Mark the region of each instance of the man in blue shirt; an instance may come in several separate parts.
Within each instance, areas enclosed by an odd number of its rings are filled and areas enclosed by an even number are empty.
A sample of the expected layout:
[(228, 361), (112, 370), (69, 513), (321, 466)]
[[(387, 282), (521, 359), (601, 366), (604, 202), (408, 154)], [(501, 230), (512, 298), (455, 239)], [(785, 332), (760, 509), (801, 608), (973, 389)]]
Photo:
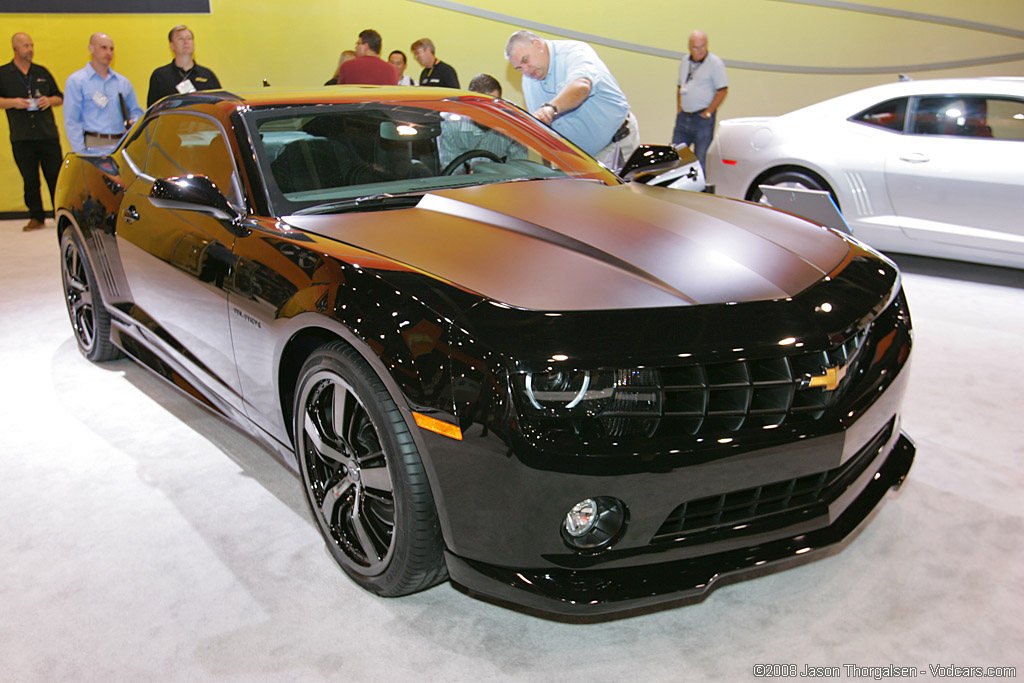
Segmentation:
[(624, 94), (605, 64), (591, 47), (584, 42), (565, 40), (546, 41), (530, 31), (521, 30), (512, 34), (506, 45), (505, 55), (513, 67), (523, 74), (522, 86), (528, 110), (537, 118), (552, 127), (586, 152), (614, 170), (619, 170), (639, 144), (638, 125)]
[(138, 103), (134, 89), (130, 81), (110, 68), (114, 50), (113, 40), (104, 33), (95, 33), (90, 37), (89, 48), (91, 58), (88, 64), (68, 77), (64, 91), (64, 127), (73, 152), (80, 153), (92, 149), (114, 146), (130, 125), (144, 114)]

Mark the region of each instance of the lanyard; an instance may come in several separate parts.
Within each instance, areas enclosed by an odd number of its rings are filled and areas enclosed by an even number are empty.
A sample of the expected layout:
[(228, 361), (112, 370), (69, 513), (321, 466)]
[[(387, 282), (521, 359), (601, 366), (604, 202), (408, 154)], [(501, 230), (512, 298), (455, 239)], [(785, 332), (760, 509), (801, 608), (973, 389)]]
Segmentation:
[(21, 81), (25, 87), (29, 98), (33, 97), (31, 85), (32, 78), (31, 77), (31, 67), (30, 65), (28, 74), (23, 75), (15, 65), (15, 71)]
[(690, 59), (686, 83), (687, 83), (692, 79), (694, 74), (700, 67), (703, 63), (703, 60), (696, 62)]

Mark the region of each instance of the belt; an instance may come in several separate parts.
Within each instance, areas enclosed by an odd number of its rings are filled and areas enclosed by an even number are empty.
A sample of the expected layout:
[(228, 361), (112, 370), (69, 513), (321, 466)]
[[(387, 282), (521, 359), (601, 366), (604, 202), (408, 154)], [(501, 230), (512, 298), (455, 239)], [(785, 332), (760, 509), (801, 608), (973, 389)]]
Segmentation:
[(629, 135), (629, 130), (628, 125), (629, 121), (627, 116), (627, 118), (613, 136), (610, 142), (618, 142), (620, 141)]
[(85, 131), (84, 130), (84, 135), (101, 139), (116, 140), (121, 138), (124, 134), (107, 134)]
[(684, 114), (689, 115), (695, 115), (700, 114), (705, 110), (701, 109), (703, 110), (698, 110), (691, 112), (683, 112)]

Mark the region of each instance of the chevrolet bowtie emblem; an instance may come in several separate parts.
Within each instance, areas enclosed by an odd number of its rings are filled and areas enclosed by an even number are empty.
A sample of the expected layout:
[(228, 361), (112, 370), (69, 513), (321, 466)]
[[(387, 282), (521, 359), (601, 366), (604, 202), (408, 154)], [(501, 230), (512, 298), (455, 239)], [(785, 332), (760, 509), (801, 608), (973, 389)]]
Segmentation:
[(816, 387), (822, 387), (827, 391), (831, 391), (835, 390), (846, 375), (847, 366), (840, 366), (838, 367), (830, 367), (826, 369), (824, 374), (810, 377), (809, 382), (807, 386), (811, 388)]

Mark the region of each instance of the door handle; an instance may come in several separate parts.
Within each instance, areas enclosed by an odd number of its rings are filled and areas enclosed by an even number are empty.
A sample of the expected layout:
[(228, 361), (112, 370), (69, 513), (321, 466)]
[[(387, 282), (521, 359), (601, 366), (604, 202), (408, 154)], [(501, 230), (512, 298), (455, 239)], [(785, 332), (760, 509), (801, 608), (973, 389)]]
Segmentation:
[(139, 219), (139, 215), (134, 205), (131, 205), (123, 211), (123, 216), (125, 219), (126, 223), (133, 223)]
[(900, 160), (905, 161), (909, 163), (922, 163), (930, 161), (930, 157), (922, 153), (918, 152), (915, 152), (899, 156)]

